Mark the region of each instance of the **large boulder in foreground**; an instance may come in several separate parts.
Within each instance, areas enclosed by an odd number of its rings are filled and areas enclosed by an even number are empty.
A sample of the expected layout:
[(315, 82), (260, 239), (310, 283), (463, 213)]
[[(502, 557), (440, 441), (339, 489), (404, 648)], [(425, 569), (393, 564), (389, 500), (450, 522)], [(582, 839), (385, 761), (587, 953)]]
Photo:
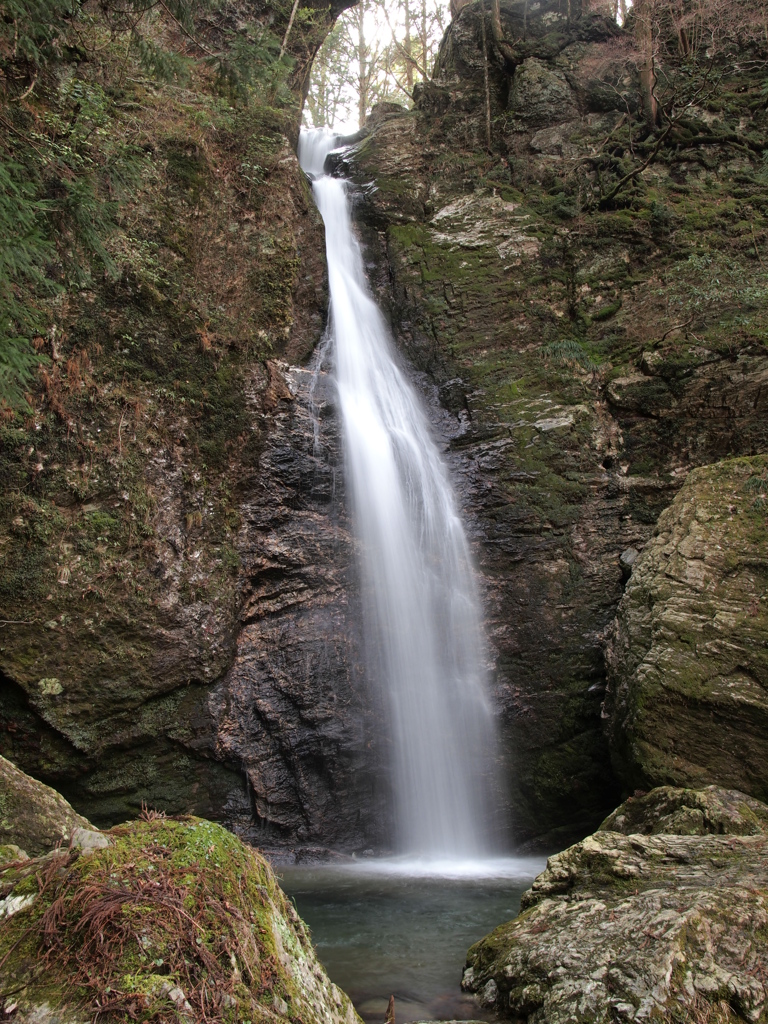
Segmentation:
[[(523, 898), (521, 914), (470, 948), (462, 987), (478, 994), (483, 1002), (519, 1024), (564, 1024), (579, 1021), (608, 1024), (621, 1021), (718, 1024), (765, 1021), (768, 971), (768, 834), (647, 835), (600, 831), (548, 860), (547, 867)], [(658, 808), (675, 802), (668, 792), (659, 795)], [(741, 794), (729, 794), (724, 804), (738, 805)], [(626, 804), (615, 813), (626, 821), (630, 811)], [(649, 810), (648, 828), (661, 819)], [(768, 807), (762, 807), (759, 821), (768, 822)]]
[(607, 651), (609, 682), (604, 711), (615, 769), (629, 791), (665, 785), (696, 787), (712, 783), (742, 791), (764, 801), (768, 798), (768, 530), (766, 495), (768, 491), (768, 455), (726, 461), (691, 472), (679, 494), (659, 519), (654, 535), (637, 561), (619, 607), (613, 636)]
[(192, 817), (180, 820), (144, 819), (105, 832), (109, 845), (87, 853), (60, 849), (34, 861), (19, 860), (0, 870), (0, 992), (5, 994), (5, 1011), (16, 1024), (124, 1024), (128, 1020), (214, 1024), (233, 1022), (301, 1021), (305, 1024), (360, 1024), (348, 998), (331, 982), (316, 958), (307, 931), (264, 859), (219, 825)]
[(28, 855), (35, 856), (46, 852), (61, 842), (68, 845), (77, 829), (94, 829), (85, 818), (78, 814), (64, 798), (53, 789), (23, 773), (4, 757), (0, 756), (0, 846), (14, 844), (22, 848)]

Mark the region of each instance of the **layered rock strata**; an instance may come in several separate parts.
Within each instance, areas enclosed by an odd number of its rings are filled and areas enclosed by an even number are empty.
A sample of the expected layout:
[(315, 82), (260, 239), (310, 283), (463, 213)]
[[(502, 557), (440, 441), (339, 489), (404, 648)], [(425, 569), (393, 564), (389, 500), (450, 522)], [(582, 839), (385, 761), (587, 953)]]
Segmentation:
[(227, 805), (225, 821), (239, 833), (258, 844), (360, 850), (373, 843), (386, 845), (388, 788), (385, 757), (386, 733), (375, 696), (366, 684), (352, 538), (344, 502), (343, 469), (333, 387), (326, 373), (273, 364), (275, 400), (255, 488), (243, 509), (242, 570), (248, 582), (233, 667), (209, 697), (209, 708), (216, 727), (216, 754), (227, 762), (241, 765), (248, 781), (244, 800)]
[[(652, 834), (600, 831), (553, 858), (523, 898), (520, 917), (496, 930), (470, 949), (462, 986), (505, 1017), (527, 1024), (559, 1024), (581, 1018), (597, 1024), (618, 1021), (758, 1021), (764, 1019), (766, 1000), (765, 972), (768, 965), (768, 873), (766, 869), (768, 808), (738, 793), (663, 790), (646, 797), (645, 821), (635, 805), (623, 805), (606, 824), (615, 824), (632, 818)], [(723, 829), (723, 834), (673, 834), (659, 827), (659, 812), (688, 805), (704, 805)], [(743, 834), (746, 820), (754, 834)]]

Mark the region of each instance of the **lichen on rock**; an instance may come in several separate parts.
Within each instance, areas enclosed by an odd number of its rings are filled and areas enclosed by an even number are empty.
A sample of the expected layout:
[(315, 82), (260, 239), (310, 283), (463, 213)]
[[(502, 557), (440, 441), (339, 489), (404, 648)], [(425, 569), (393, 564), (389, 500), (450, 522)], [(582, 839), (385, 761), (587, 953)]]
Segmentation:
[(653, 536), (633, 567), (607, 651), (609, 683), (604, 712), (614, 765), (622, 781), (630, 789), (666, 785), (696, 787), (709, 782), (737, 789), (760, 799), (768, 798), (768, 605), (765, 592), (768, 528), (763, 502), (768, 456), (729, 460), (692, 471), (671, 506), (660, 517)]
[[(647, 835), (600, 831), (548, 860), (547, 868), (523, 897), (520, 917), (496, 929), (470, 949), (462, 986), (500, 1013), (524, 1024), (564, 1024), (578, 1020), (598, 1024), (620, 1021), (716, 1022), (763, 1021), (766, 1004), (765, 972), (768, 967), (768, 838), (764, 832), (753, 835)], [(738, 804), (741, 794), (703, 792), (698, 801), (705, 806)], [(674, 794), (667, 790), (648, 794), (645, 809), (674, 805)], [(768, 807), (760, 806), (755, 811), (764, 823)], [(696, 803), (696, 794), (686, 793), (687, 803)], [(737, 831), (742, 823), (732, 819), (730, 825)], [(615, 815), (626, 816), (626, 804)]]
[(742, 793), (712, 785), (699, 790), (670, 787), (658, 787), (650, 792), (630, 798), (605, 819), (599, 831), (612, 831), (627, 834), (647, 834), (704, 835), (713, 834), (750, 835), (768, 834), (768, 806)]

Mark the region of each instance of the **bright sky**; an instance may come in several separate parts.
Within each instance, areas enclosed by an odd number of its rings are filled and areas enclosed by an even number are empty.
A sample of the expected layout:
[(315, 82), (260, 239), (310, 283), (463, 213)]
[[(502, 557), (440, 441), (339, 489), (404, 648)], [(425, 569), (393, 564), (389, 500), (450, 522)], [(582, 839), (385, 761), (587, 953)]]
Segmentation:
[[(357, 97), (354, 91), (349, 87), (344, 90), (342, 101), (346, 109), (340, 110), (336, 123), (331, 126), (315, 126), (318, 127), (328, 127), (338, 134), (345, 135), (353, 134), (358, 130), (357, 109)], [(366, 40), (375, 45), (382, 43), (390, 37), (390, 29), (384, 16), (373, 4), (365, 9), (364, 28)], [(387, 11), (393, 27), (402, 27), (402, 14), (398, 4), (387, 0)], [(445, 26), (451, 21), (448, 11), (449, 0), (431, 0), (430, 6), (433, 10), (442, 9)], [(305, 105), (305, 122), (309, 116), (309, 112)], [(406, 103), (407, 99), (403, 94), (401, 102)]]

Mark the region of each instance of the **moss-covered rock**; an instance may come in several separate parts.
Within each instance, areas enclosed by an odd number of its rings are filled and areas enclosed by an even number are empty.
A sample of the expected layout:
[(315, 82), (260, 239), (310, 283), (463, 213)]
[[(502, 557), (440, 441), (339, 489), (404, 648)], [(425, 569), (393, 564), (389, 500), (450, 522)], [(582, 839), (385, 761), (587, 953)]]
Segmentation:
[(329, 979), (315, 957), (308, 933), (264, 859), (221, 827), (201, 819), (168, 820), (154, 817), (112, 829), (109, 846), (84, 856), (62, 851), (0, 871), (5, 919), (0, 927), (0, 990), (5, 994), (6, 1008), (16, 1005), (14, 1020), (28, 1024), (40, 1021), (85, 1024), (90, 1021), (225, 1022), (301, 1021), (305, 1024), (355, 1024), (358, 1020), (347, 997)]
[(698, 835), (717, 834), (746, 835), (768, 834), (768, 806), (742, 793), (715, 786), (709, 786), (700, 790), (665, 787), (659, 787), (646, 794), (631, 797), (605, 819), (599, 831), (612, 831), (627, 834), (654, 834)]
[[(223, 94), (208, 64), (179, 53), (185, 84), (150, 75), (134, 39), (100, 10), (76, 13), (54, 47), (51, 70), (36, 77), (23, 114), (2, 86), (0, 102), (5, 120), (21, 118), (7, 142), (16, 147), (31, 123), (45, 127), (43, 145), (60, 152), (63, 127), (77, 166), (98, 167), (109, 228), (103, 240), (106, 264), (86, 266), (55, 300), (42, 300), (40, 351), (50, 361), (29, 388), (30, 413), (4, 411), (0, 431), (0, 751), (27, 772), (59, 788), (78, 810), (102, 826), (135, 817), (143, 802), (170, 812), (232, 817), (252, 805), (240, 758), (217, 748), (216, 721), (208, 699), (233, 662), (241, 612), (254, 598), (262, 568), (274, 589), (292, 568), (269, 561), (265, 504), (276, 521), (285, 513), (262, 461), (277, 410), (293, 402), (271, 355), (303, 362), (323, 332), (326, 299), (323, 227), (288, 139), (298, 131), (299, 99), (314, 52), (345, 0), (328, 5), (300, 4), (287, 44), (295, 62), (289, 90), (260, 84), (261, 57), (247, 99)], [(248, 23), (260, 19), (259, 39), (282, 38), (291, 10), (259, 0), (246, 6), (223, 3), (194, 30), (219, 53), (249, 37)], [(147, 16), (164, 47), (184, 51), (189, 41), (160, 10)], [(81, 123), (97, 97), (99, 124)], [(51, 159), (45, 175), (58, 173), (59, 160)], [(312, 654), (305, 665), (334, 660)], [(64, 232), (61, 249), (76, 248)]]
[(764, 800), (768, 795), (768, 530), (765, 495), (768, 490), (768, 456), (735, 459), (693, 471), (670, 507), (661, 516), (652, 538), (635, 564), (622, 601), (607, 653), (610, 686), (604, 704), (614, 766), (629, 790), (664, 785), (694, 787), (709, 783), (730, 787)]
[[(78, 829), (92, 829), (90, 823), (75, 811), (61, 795), (49, 787), (31, 778), (19, 770), (6, 759), (0, 756), (0, 845), (0, 850), (5, 849), (7, 844), (14, 844), (28, 854), (34, 856), (47, 852), (59, 843), (67, 844)], [(6, 859), (13, 859), (10, 854)]]
[[(577, 1021), (601, 1024), (618, 1021), (709, 1022), (764, 1021), (767, 993), (764, 977), (768, 962), (768, 838), (764, 832), (754, 835), (630, 835), (601, 831), (548, 860), (547, 867), (523, 898), (520, 917), (496, 929), (470, 949), (462, 986), (479, 994), (483, 1003), (519, 1024), (565, 1024)], [(654, 796), (659, 806), (670, 802), (669, 791)], [(701, 802), (711, 807), (712, 793), (702, 795)], [(760, 816), (764, 823), (768, 807), (761, 807)]]

